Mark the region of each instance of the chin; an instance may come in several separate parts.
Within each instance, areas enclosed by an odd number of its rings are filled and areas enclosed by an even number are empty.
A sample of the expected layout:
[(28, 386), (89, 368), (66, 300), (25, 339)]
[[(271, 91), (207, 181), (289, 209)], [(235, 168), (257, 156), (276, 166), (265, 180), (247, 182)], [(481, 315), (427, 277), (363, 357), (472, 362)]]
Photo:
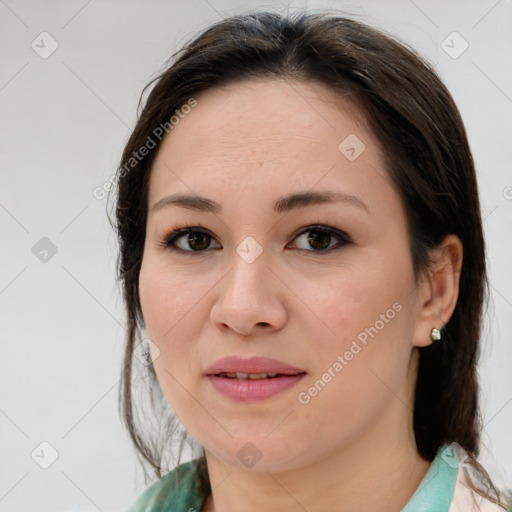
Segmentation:
[(311, 458), (311, 452), (303, 442), (282, 439), (254, 438), (243, 436), (243, 438), (229, 438), (226, 442), (213, 445), (211, 450), (204, 444), (205, 450), (228, 466), (240, 470), (246, 470), (258, 472), (277, 472), (291, 470), (308, 463), (307, 459)]

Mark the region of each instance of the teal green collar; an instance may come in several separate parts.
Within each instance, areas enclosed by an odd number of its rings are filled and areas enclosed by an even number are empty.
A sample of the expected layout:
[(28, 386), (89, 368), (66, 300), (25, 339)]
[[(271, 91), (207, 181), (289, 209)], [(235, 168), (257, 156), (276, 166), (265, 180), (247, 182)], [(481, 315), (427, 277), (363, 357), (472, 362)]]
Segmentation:
[(453, 499), (458, 471), (458, 459), (457, 452), (449, 446), (443, 445), (439, 449), (427, 473), (421, 482), (418, 488), (408, 503), (400, 512), (448, 512)]
[(125, 512), (189, 512), (193, 510), (200, 512), (204, 505), (207, 497), (211, 491), (206, 468), (206, 461), (204, 456), (181, 464), (145, 490), (139, 498)]

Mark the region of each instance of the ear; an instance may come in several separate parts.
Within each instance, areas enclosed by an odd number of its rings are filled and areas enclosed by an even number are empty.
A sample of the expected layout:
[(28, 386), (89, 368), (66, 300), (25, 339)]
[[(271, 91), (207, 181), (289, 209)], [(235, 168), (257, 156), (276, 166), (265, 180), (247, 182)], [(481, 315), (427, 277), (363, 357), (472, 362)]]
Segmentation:
[(432, 344), (430, 336), (433, 328), (441, 329), (447, 324), (453, 313), (457, 302), (459, 291), (459, 282), (463, 257), (463, 248), (462, 243), (456, 235), (452, 234), (446, 236), (440, 244), (432, 250), (431, 255), (432, 265), (421, 278), (417, 291), (418, 296), (416, 322), (414, 327), (413, 346), (423, 347)]

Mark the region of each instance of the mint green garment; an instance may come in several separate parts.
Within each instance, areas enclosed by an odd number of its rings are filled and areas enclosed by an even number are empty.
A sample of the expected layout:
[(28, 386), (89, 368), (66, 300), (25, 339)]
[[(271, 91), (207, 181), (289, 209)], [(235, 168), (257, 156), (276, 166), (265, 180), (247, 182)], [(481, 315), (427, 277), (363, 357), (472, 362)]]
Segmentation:
[[(207, 477), (206, 462), (204, 456), (203, 457), (181, 464), (145, 490), (126, 512), (201, 512), (203, 506), (208, 495), (211, 491)], [(200, 474), (207, 484), (205, 490), (201, 490), (201, 481)]]
[[(207, 497), (211, 490), (208, 482), (205, 458), (201, 457), (180, 465), (144, 491), (130, 508), (125, 512), (201, 512)], [(448, 512), (454, 493), (458, 465), (457, 454), (448, 447), (442, 446), (439, 450), (427, 473), (409, 502), (400, 512)], [(201, 491), (201, 479), (206, 483)]]
[(453, 499), (458, 471), (458, 459), (457, 452), (448, 446), (445, 445), (440, 447), (435, 458), (430, 467), (413, 496), (401, 512), (448, 512), (451, 503)]

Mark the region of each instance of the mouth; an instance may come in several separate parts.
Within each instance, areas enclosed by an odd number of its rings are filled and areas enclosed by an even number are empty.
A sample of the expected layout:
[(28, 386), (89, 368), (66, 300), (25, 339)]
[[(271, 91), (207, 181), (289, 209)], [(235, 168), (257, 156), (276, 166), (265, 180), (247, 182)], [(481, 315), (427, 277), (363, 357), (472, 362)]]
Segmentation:
[(244, 358), (237, 356), (230, 356), (219, 359), (206, 369), (205, 374), (210, 375), (220, 376), (228, 378), (237, 378), (242, 379), (249, 378), (254, 379), (273, 378), (279, 375), (290, 376), (307, 372), (303, 369), (294, 367), (282, 361), (262, 356), (255, 356), (248, 358)]
[(218, 361), (208, 368), (205, 374), (215, 390), (228, 398), (240, 401), (252, 401), (268, 399), (284, 392), (292, 387), (307, 374), (305, 370), (293, 367), (283, 362), (264, 357), (254, 357), (247, 359), (232, 356)]
[(295, 375), (300, 375), (299, 373), (295, 374), (287, 374), (268, 372), (270, 373), (258, 373), (228, 372), (222, 372), (217, 374), (214, 374), (214, 376), (219, 377), (233, 379), (240, 379), (244, 380), (249, 379), (254, 380), (269, 379), (279, 377), (287, 377)]

